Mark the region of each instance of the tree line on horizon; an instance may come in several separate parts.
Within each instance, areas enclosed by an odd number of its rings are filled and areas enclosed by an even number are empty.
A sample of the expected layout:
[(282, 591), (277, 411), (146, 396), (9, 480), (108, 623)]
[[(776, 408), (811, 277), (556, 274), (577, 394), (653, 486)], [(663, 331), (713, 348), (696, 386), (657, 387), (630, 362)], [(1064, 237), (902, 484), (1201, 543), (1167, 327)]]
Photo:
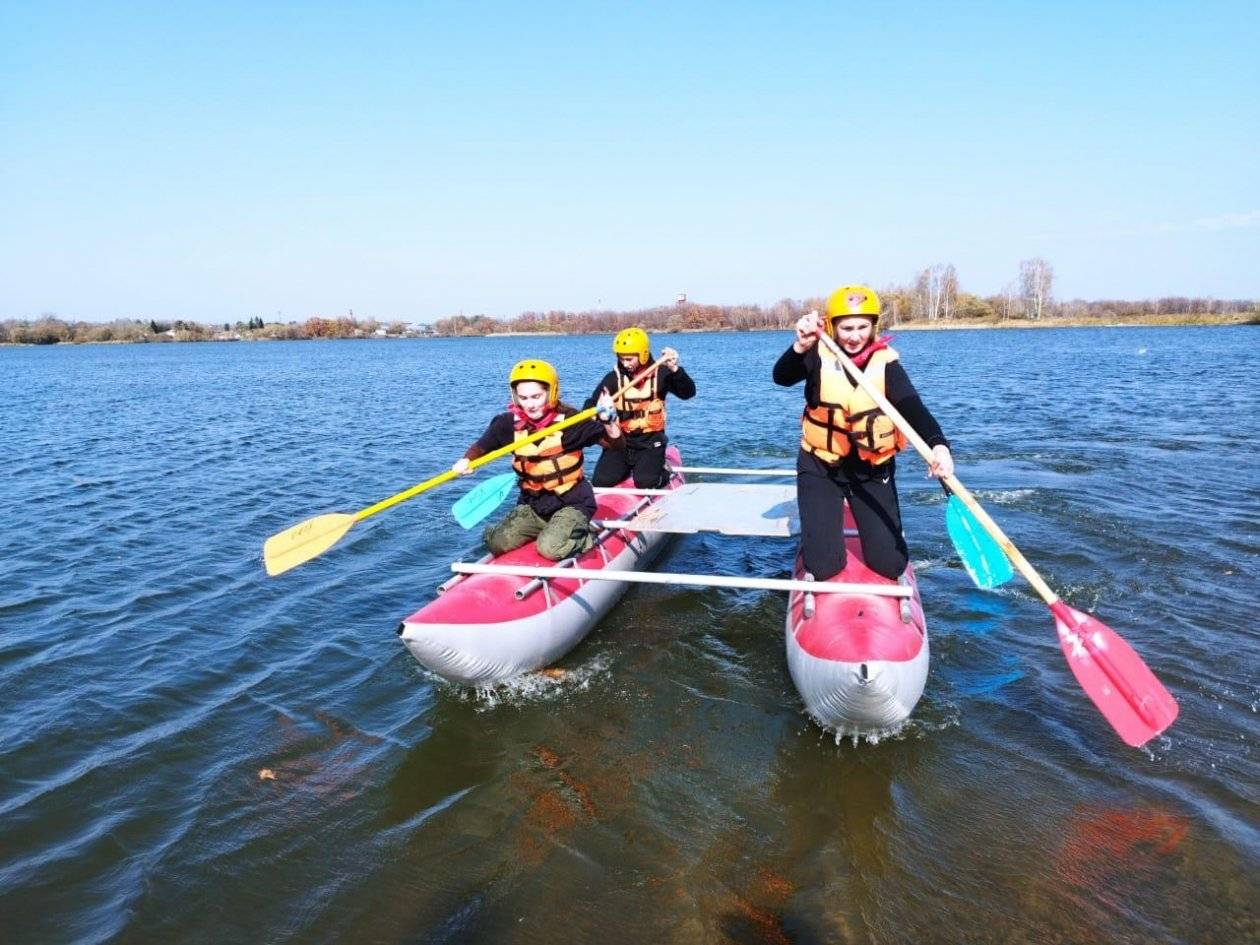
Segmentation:
[(352, 316), (335, 318), (314, 316), (302, 322), (267, 322), (259, 316), (234, 323), (207, 325), (186, 320), (162, 321), (153, 319), (121, 318), (105, 323), (63, 320), (50, 313), (35, 320), (0, 320), (0, 343), (47, 345), (61, 343), (157, 343), (173, 341), (256, 340), (304, 340), (326, 338), (402, 337), (413, 333), (408, 322), (396, 320), (385, 323), (375, 319), (358, 320)]
[[(618, 310), (525, 312), (505, 320), (482, 314), (442, 318), (418, 331), (400, 319), (385, 323), (375, 319), (313, 316), (301, 322), (267, 322), (261, 317), (219, 325), (206, 325), (185, 320), (117, 319), (107, 323), (67, 322), (50, 313), (35, 320), (0, 320), (0, 343), (30, 344), (236, 340), (293, 340), (431, 335), (455, 337), (508, 333), (609, 334), (634, 325), (656, 332), (727, 330), (787, 329), (806, 311), (825, 308), (825, 298), (783, 299), (769, 306), (701, 304), (681, 298), (674, 304), (627, 311)], [(961, 290), (955, 266), (945, 263), (925, 267), (910, 282), (879, 287), (886, 327), (916, 323), (985, 322), (1065, 320), (1075, 323), (1123, 321), (1154, 316), (1168, 322), (1206, 320), (1219, 315), (1248, 314), (1260, 322), (1260, 300), (1174, 296), (1142, 300), (1055, 300), (1053, 267), (1041, 257), (1021, 261), (1018, 273), (998, 294), (978, 295)]]
[[(1053, 294), (1054, 272), (1049, 262), (1038, 257), (1022, 261), (1017, 275), (997, 294), (984, 296), (962, 291), (953, 264), (936, 264), (922, 269), (911, 282), (878, 287), (886, 325), (963, 321), (970, 323), (1057, 320), (1104, 322), (1154, 316), (1191, 321), (1211, 316), (1253, 312), (1260, 319), (1260, 300), (1178, 296), (1141, 300), (1056, 301)], [(826, 298), (782, 299), (770, 306), (748, 305), (722, 306), (691, 302), (681, 297), (678, 303), (630, 311), (618, 310), (525, 312), (513, 318), (500, 319), (485, 315), (456, 316), (435, 320), (433, 330), (438, 336), (474, 336), (503, 333), (550, 333), (571, 334), (610, 333), (632, 326), (658, 331), (787, 329), (806, 311), (825, 308)]]

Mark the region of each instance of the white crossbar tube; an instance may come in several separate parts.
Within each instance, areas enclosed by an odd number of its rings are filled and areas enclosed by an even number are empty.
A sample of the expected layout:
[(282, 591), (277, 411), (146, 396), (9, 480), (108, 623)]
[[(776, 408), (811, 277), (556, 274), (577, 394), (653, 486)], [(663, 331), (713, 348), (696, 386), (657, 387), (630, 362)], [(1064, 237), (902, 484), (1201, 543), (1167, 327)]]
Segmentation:
[(606, 569), (596, 570), (592, 569), (486, 564), (456, 562), (451, 565), (452, 572), (466, 574), (500, 574), (536, 578), (552, 578), (574, 580), (598, 580), (636, 583), (758, 589), (794, 592), (835, 593), (897, 597), (908, 597), (912, 595), (911, 589), (902, 585), (814, 582), (785, 579), (755, 578), (731, 576), (648, 572)]
[[(465, 579), (468, 575), (456, 574), (451, 578), (442, 583), (437, 587), (436, 591), (439, 595), (444, 593), (456, 584)], [(491, 561), (494, 556), (492, 553), (487, 553), (477, 560), (477, 563), (485, 563)]]
[(622, 495), (659, 496), (672, 494), (677, 491), (676, 489), (634, 488), (610, 487), (595, 487), (593, 491), (598, 495), (603, 495), (607, 494), (616, 495)]
[[(604, 519), (602, 520), (592, 520), (592, 525), (602, 529), (620, 529), (636, 532), (669, 532), (669, 528), (664, 529), (657, 527), (657, 523), (652, 522), (646, 523), (638, 523), (631, 519)], [(844, 537), (860, 537), (860, 533), (855, 529), (845, 528)], [(680, 531), (675, 534), (693, 534), (698, 533), (693, 531)], [(781, 537), (796, 537), (793, 535), (787, 535)]]
[(747, 469), (712, 467), (673, 467), (674, 472), (685, 474), (766, 476), (788, 476), (795, 477), (798, 472), (794, 469)]

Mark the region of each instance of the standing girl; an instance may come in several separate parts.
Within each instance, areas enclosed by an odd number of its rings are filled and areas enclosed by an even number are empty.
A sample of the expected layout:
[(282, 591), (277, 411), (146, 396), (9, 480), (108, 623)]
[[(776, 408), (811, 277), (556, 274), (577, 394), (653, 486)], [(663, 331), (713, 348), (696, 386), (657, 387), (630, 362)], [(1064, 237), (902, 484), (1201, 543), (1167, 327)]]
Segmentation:
[(829, 297), (825, 319), (812, 310), (795, 323), (796, 338), (773, 367), (774, 382), (784, 387), (806, 381), (801, 443), (797, 461), (797, 490), (801, 532), (801, 553), (805, 569), (817, 580), (828, 580), (844, 568), (846, 561), (843, 522), (843, 501), (848, 499), (858, 530), (864, 560), (872, 570), (893, 580), (901, 576), (908, 562), (895, 483), (895, 456), (907, 442), (869, 396), (851, 381), (843, 368), (818, 350), (818, 335), (825, 330), (932, 448), (931, 476), (952, 476), (953, 462), (945, 436), (917, 393), (888, 338), (878, 338), (880, 302), (875, 292), (866, 286), (842, 286)]

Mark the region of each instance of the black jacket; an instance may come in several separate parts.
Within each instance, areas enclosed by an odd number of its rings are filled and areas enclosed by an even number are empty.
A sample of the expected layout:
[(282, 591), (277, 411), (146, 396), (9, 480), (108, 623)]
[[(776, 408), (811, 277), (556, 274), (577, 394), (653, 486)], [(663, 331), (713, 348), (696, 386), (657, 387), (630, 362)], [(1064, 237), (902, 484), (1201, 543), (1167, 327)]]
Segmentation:
[[(677, 370), (672, 372), (666, 367), (659, 368), (657, 374), (659, 380), (658, 391), (663, 401), (669, 393), (681, 400), (688, 400), (694, 397), (696, 393), (695, 382), (680, 365)], [(613, 370), (607, 373), (584, 404), (587, 408), (595, 406), (600, 395), (604, 390), (613, 395), (639, 372), (628, 373), (618, 364)], [(660, 441), (662, 445), (668, 441), (663, 432), (655, 434), (647, 433), (634, 434), (624, 437), (629, 447), (641, 446), (650, 441)]]

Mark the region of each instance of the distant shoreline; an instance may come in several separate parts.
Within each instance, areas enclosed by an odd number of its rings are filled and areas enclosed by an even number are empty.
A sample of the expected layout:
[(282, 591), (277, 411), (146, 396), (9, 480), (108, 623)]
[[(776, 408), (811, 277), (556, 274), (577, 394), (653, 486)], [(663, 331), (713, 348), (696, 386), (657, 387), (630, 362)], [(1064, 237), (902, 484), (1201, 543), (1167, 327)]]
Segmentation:
[[(1215, 327), (1241, 325), (1260, 325), (1260, 313), (1253, 312), (1180, 315), (1143, 315), (1106, 320), (1057, 318), (1029, 319), (945, 319), (932, 322), (918, 321), (892, 323), (882, 319), (881, 329), (888, 332), (1005, 329), (1172, 327)], [(485, 334), (434, 334), (422, 336), (426, 339), (460, 338), (582, 337), (616, 334), (612, 329), (598, 331), (576, 332), (544, 331), (533, 332), (519, 331), (493, 332)], [(734, 333), (787, 332), (792, 330), (790, 325), (741, 328), (727, 326), (715, 328), (648, 329), (650, 336), (701, 333)]]
[(1047, 318), (1039, 320), (1013, 319), (990, 320), (980, 319), (965, 320), (959, 319), (924, 322), (918, 321), (886, 326), (886, 330), (911, 331), (998, 329), (1093, 328), (1166, 327), (1215, 327), (1252, 324), (1260, 324), (1260, 315), (1249, 313), (1207, 314), (1190, 316), (1150, 315), (1104, 321), (1055, 318)]
[[(933, 322), (914, 321), (895, 324), (885, 322), (883, 329), (889, 332), (972, 330), (1027, 330), (1059, 328), (1205, 327), (1215, 327), (1241, 325), (1260, 325), (1260, 315), (1254, 312), (1223, 314), (1167, 315), (1144, 315), (1105, 321), (1056, 318), (1034, 319), (944, 319)], [(242, 336), (234, 338), (123, 340), (61, 341), (53, 343), (0, 342), (0, 348), (189, 343), (215, 343), (346, 340), (380, 342), (419, 340), (486, 338), (583, 337), (614, 334), (612, 330), (591, 332), (515, 331), (455, 335), (417, 334), (384, 337), (284, 339)], [(712, 333), (788, 332), (790, 327), (724, 328), (652, 330), (653, 335)]]

